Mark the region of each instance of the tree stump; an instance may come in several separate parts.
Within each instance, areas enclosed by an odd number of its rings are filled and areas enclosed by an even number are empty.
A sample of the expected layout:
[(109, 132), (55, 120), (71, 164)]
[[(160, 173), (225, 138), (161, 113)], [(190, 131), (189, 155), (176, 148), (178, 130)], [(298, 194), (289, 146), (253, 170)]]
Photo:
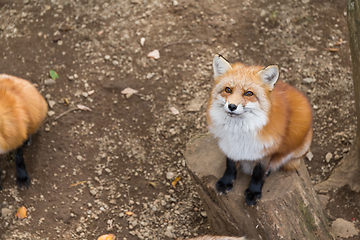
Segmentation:
[(293, 239), (297, 240), (304, 239), (308, 240), (313, 239), (332, 239), (328, 229), (328, 224), (304, 163), (303, 162), (297, 171), (289, 172), (282, 171), (270, 174), (267, 178), (263, 187), (262, 193), (262, 197), (255, 206), (246, 206), (244, 193), (250, 182), (250, 176), (243, 173), (240, 169), (231, 192), (224, 195), (218, 195), (215, 189), (216, 182), (223, 174), (225, 170), (226, 157), (218, 147), (217, 143), (210, 134), (204, 134), (194, 138), (187, 144), (186, 158), (187, 166), (195, 184), (198, 192), (203, 202), (213, 234), (220, 235), (245, 236), (251, 239), (267, 239), (271, 240), (276, 239)]

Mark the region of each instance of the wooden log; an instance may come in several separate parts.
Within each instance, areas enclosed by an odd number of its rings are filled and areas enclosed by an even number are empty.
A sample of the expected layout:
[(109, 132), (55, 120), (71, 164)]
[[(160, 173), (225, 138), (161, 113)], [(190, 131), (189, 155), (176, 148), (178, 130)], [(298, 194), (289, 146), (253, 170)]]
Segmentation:
[(244, 236), (250, 239), (294, 239), (298, 240), (303, 239), (332, 239), (328, 230), (328, 223), (325, 217), (316, 193), (311, 182), (308, 172), (303, 162), (297, 171), (289, 172), (282, 171), (270, 174), (265, 181), (262, 192), (262, 197), (255, 206), (246, 206), (244, 193), (250, 182), (250, 176), (246, 175), (239, 171), (233, 187), (230, 193), (223, 195), (218, 195), (215, 189), (216, 181), (224, 174), (226, 158), (211, 135), (205, 134), (194, 138), (187, 144), (186, 159), (187, 165), (204, 205), (213, 234), (217, 235)]

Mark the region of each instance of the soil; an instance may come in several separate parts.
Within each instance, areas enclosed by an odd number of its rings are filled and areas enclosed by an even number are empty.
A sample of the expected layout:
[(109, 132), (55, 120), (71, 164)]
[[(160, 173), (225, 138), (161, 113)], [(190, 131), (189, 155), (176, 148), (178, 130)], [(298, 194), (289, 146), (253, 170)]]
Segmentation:
[[(191, 137), (207, 131), (205, 116), (206, 104), (212, 85), (212, 60), (217, 52), (232, 62), (267, 65), (275, 63), (281, 67), (281, 79), (297, 87), (307, 95), (314, 109), (314, 137), (311, 151), (314, 156), (311, 160), (304, 158), (314, 184), (324, 181), (336, 165), (349, 150), (354, 138), (356, 121), (353, 94), (353, 87), (346, 17), (346, 0), (321, 0), (254, 0), (199, 1), (181, 0), (132, 0), (116, 1), (54, 0), (50, 1), (32, 0), (1, 0), (0, 5), (0, 72), (24, 78), (34, 83), (52, 107), (44, 124), (25, 151), (27, 170), (31, 178), (31, 186), (25, 190), (19, 190), (15, 182), (15, 164), (10, 154), (3, 155), (0, 160), (3, 189), (0, 193), (0, 239), (97, 239), (101, 234), (112, 233), (119, 239), (159, 239), (186, 238), (210, 233), (205, 212), (186, 169), (184, 153), (186, 144)], [(327, 208), (329, 215), (353, 222), (360, 229), (360, 193), (354, 193), (346, 186), (328, 194), (330, 198)], [(16, 210), (23, 205), (28, 209), (28, 218), (20, 220), (15, 217)], [(156, 49), (160, 52), (160, 59), (148, 58), (147, 54)], [(120, 93), (128, 87), (139, 91), (130, 96)], [(55, 70), (60, 77), (54, 81), (50, 81), (49, 70)], [(78, 104), (88, 107), (91, 111), (77, 109)], [(174, 188), (171, 182), (179, 178)]]

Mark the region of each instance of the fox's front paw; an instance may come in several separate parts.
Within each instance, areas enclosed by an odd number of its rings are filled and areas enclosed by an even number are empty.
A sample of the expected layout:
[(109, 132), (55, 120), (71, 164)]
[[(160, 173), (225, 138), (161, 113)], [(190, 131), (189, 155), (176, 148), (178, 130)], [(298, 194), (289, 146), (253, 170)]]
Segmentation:
[(225, 178), (221, 178), (217, 181), (216, 185), (216, 189), (218, 193), (223, 194), (227, 194), (233, 187), (233, 181)]
[(28, 174), (24, 175), (20, 177), (18, 176), (16, 181), (19, 188), (21, 189), (28, 188), (30, 183), (30, 179), (28, 175), (26, 175)]
[(260, 190), (260, 192), (251, 192), (248, 187), (245, 192), (245, 196), (246, 204), (250, 206), (251, 205), (255, 205), (259, 199), (260, 199), (262, 194)]

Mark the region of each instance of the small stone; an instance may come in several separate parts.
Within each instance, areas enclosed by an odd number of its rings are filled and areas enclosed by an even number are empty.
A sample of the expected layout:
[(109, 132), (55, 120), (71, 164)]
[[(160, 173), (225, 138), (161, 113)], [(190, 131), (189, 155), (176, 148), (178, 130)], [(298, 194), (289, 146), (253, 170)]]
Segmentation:
[(174, 0), (173, 3), (174, 6), (177, 6), (178, 5), (178, 1), (176, 0)]
[(50, 117), (56, 114), (55, 113), (55, 112), (51, 110), (47, 112), (48, 116)]
[(48, 78), (50, 79), (45, 79), (44, 82), (45, 85), (48, 86), (56, 84), (56, 81), (54, 79)]
[(91, 189), (90, 192), (91, 195), (96, 196), (97, 192), (97, 190), (95, 189)]
[(107, 168), (103, 169), (108, 173), (111, 173), (112, 172), (111, 169)]
[(8, 217), (12, 215), (12, 211), (10, 209), (6, 208), (2, 208), (1, 211), (1, 216), (4, 217)]
[(355, 228), (354, 223), (347, 221), (341, 218), (337, 218), (332, 224), (331, 231), (330, 231), (334, 237), (348, 238), (358, 234), (358, 230)]
[(115, 60), (111, 63), (114, 63), (112, 64), (116, 66), (119, 65), (119, 62), (116, 60)]
[(45, 97), (45, 99), (49, 100), (50, 98), (51, 100), (51, 95), (50, 94), (46, 94)]
[(316, 81), (316, 79), (314, 78), (304, 78), (303, 81), (307, 83), (311, 83)]
[(314, 156), (312, 152), (308, 152), (306, 155), (306, 157), (310, 162), (312, 160)]
[(58, 40), (60, 41), (57, 41), (57, 45), (59, 45), (59, 46), (63, 45), (63, 41), (62, 40)]
[(56, 103), (55, 101), (51, 100), (49, 100), (48, 103), (49, 107), (52, 109)]
[(110, 60), (111, 56), (110, 58), (110, 55), (105, 55), (104, 59), (105, 57), (105, 60)]
[(166, 177), (168, 180), (172, 180), (173, 179), (175, 174), (172, 172), (167, 172), (166, 175)]
[(325, 157), (326, 162), (329, 163), (333, 156), (333, 154), (329, 152), (328, 152)]
[(207, 217), (207, 215), (206, 211), (202, 211), (200, 214), (202, 215), (200, 216)]
[(320, 109), (319, 108), (317, 105), (313, 105), (313, 109), (316, 110)]
[(88, 97), (88, 93), (86, 92), (82, 92), (82, 96), (86, 98)]
[(140, 45), (143, 46), (144, 46), (145, 40), (145, 38), (143, 36), (140, 40)]

